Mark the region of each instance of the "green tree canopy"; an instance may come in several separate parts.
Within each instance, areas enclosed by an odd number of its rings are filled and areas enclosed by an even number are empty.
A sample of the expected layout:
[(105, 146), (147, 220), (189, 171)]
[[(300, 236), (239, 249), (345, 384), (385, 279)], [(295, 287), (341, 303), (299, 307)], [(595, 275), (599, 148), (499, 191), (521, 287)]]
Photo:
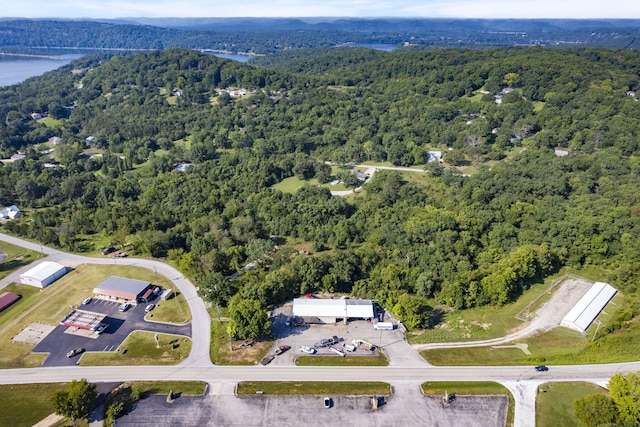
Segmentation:
[(266, 310), (258, 300), (242, 298), (239, 293), (230, 300), (228, 309), (229, 315), (231, 319), (228, 325), (228, 331), (231, 336), (240, 339), (255, 338), (268, 333), (270, 325)]
[(580, 421), (585, 425), (589, 427), (594, 427), (613, 424), (617, 418), (618, 411), (613, 400), (607, 396), (602, 394), (591, 394), (575, 400), (573, 404), (575, 414)]
[(74, 426), (77, 426), (77, 420), (88, 416), (94, 401), (97, 395), (96, 389), (96, 385), (88, 382), (85, 378), (78, 380), (74, 380), (68, 385), (66, 389), (55, 393), (52, 399), (53, 410), (58, 414), (71, 418)]

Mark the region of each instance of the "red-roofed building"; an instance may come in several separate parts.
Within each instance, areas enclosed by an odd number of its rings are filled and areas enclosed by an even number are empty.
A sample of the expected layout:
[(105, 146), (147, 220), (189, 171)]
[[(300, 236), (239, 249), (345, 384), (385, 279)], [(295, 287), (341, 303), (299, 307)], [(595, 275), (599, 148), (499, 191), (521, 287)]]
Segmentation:
[(10, 292), (5, 292), (1, 294), (0, 295), (0, 312), (21, 298), (20, 296)]

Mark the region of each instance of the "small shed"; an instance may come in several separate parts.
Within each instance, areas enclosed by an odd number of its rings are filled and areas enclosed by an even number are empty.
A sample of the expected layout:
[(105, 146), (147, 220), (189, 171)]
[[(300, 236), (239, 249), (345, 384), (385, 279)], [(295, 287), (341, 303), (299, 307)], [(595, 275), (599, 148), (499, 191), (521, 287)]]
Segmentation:
[(20, 299), (20, 296), (16, 294), (9, 292), (4, 292), (0, 294), (0, 311), (2, 311)]
[(20, 281), (21, 283), (40, 288), (44, 288), (46, 287), (63, 276), (67, 273), (67, 267), (64, 266), (55, 262), (44, 261), (24, 273), (20, 275)]
[(578, 302), (574, 306), (561, 321), (561, 326), (583, 332), (587, 329), (617, 292), (615, 288), (606, 283), (600, 282), (596, 282)]

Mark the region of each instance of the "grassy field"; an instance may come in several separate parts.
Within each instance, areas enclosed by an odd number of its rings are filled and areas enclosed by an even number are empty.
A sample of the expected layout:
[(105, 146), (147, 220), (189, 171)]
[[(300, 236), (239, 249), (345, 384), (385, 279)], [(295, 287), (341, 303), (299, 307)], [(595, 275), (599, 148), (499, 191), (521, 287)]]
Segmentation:
[(544, 384), (539, 387), (536, 402), (536, 427), (554, 427), (558, 426), (569, 427), (582, 427), (583, 425), (575, 416), (573, 409), (573, 401), (583, 396), (590, 394), (607, 394), (607, 390), (600, 387), (594, 384), (579, 382), (568, 382), (566, 383), (550, 383)]
[(410, 343), (452, 342), (490, 339), (504, 336), (511, 330), (521, 325), (521, 321), (514, 317), (533, 300), (545, 292), (549, 286), (550, 281), (545, 281), (545, 283), (535, 284), (528, 291), (515, 302), (501, 307), (485, 306), (464, 310), (454, 310), (442, 312), (442, 321), (432, 329), (410, 333), (406, 336)]
[(38, 123), (44, 124), (46, 127), (51, 128), (56, 128), (60, 127), (64, 125), (65, 121), (64, 119), (54, 119), (53, 117), (49, 116), (42, 119), (38, 120)]
[[(22, 300), (18, 302), (0, 317), (0, 342), (6, 343), (0, 353), (0, 368), (34, 367), (40, 365), (45, 355), (30, 355), (33, 345), (11, 342), (11, 338), (15, 336), (25, 327), (34, 322), (55, 326), (68, 313), (70, 309), (78, 306), (84, 298), (93, 295), (93, 288), (109, 276), (113, 275), (148, 281), (164, 287), (172, 285), (168, 279), (160, 275), (156, 277), (152, 271), (138, 267), (111, 265), (79, 265), (77, 269), (69, 273), (45, 289), (41, 290), (25, 285), (12, 285), (8, 290), (24, 296)], [(187, 318), (175, 319), (179, 323), (186, 322)]]
[(444, 310), (440, 312), (441, 320), (433, 329), (413, 332), (407, 334), (408, 341), (413, 344), (425, 343), (471, 341), (498, 338), (506, 335), (512, 330), (522, 325), (522, 321), (518, 320), (515, 316), (532, 304), (529, 308), (532, 312), (543, 303), (547, 301), (550, 296), (547, 291), (553, 286), (557, 280), (561, 279), (568, 273), (575, 273), (572, 271), (563, 269), (558, 273), (545, 279), (544, 283), (535, 283), (516, 301), (501, 307), (489, 306), (478, 307), (465, 310)]
[(238, 384), (236, 392), (239, 395), (255, 395), (257, 391), (261, 391), (264, 395), (322, 395), (326, 394), (352, 396), (353, 395), (368, 395), (389, 396), (391, 393), (391, 388), (389, 384), (380, 382), (242, 382)]
[(179, 363), (190, 354), (192, 344), (191, 339), (183, 336), (164, 334), (158, 334), (159, 349), (154, 338), (154, 333), (139, 331), (131, 334), (118, 348), (116, 352), (110, 353), (98, 353), (88, 352), (83, 354), (80, 359), (79, 364), (85, 366), (97, 366), (106, 365), (117, 366), (140, 365), (171, 365)]
[(42, 253), (30, 250), (1, 241), (0, 242), (0, 252), (4, 252), (7, 254), (7, 258), (0, 263), (0, 279), (2, 279), (14, 271), (31, 263), (43, 257)]
[(238, 341), (234, 340), (230, 341), (226, 329), (227, 323), (214, 320), (211, 326), (210, 356), (213, 363), (217, 365), (256, 365), (268, 353), (274, 342), (270, 340), (257, 341), (251, 348), (241, 349), (237, 347), (245, 340)]
[(388, 359), (381, 353), (377, 356), (353, 356), (341, 357), (337, 355), (335, 356), (298, 356), (295, 360), (297, 366), (388, 366)]
[(52, 397), (57, 391), (61, 391), (65, 388), (67, 384), (61, 383), (42, 383), (38, 384), (10, 385), (0, 385), (0, 426), (23, 427), (29, 427), (35, 424), (49, 415), (53, 412), (50, 401)]
[(514, 415), (514, 410), (515, 402), (511, 393), (507, 388), (500, 384), (492, 382), (428, 382), (421, 384), (422, 391), (425, 395), (434, 396), (444, 396), (445, 392), (460, 395), (506, 395), (508, 398), (508, 405), (506, 425), (513, 425)]
[(548, 332), (526, 339), (518, 341), (527, 345), (531, 355), (526, 355), (522, 350), (515, 348), (502, 348), (480, 347), (428, 350), (420, 353), (431, 364), (444, 366), (467, 365), (465, 366), (484, 365), (496, 366), (503, 365), (568, 364), (587, 364), (635, 361), (640, 353), (640, 328), (636, 328), (620, 330), (592, 342), (577, 332), (564, 328), (557, 328)]
[(170, 299), (163, 301), (159, 300), (155, 302), (156, 306), (146, 317), (147, 320), (158, 322), (173, 323), (188, 323), (191, 319), (191, 314), (186, 300), (182, 294), (178, 291), (174, 291), (174, 295)]

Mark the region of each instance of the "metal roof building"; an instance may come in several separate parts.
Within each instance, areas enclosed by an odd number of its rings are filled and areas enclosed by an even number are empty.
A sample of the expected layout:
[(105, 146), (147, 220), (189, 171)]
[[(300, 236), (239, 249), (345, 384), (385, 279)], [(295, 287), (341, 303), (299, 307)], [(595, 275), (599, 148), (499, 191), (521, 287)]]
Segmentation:
[(94, 331), (99, 327), (107, 316), (105, 314), (76, 309), (69, 313), (60, 323), (60, 324), (65, 326)]
[(0, 294), (0, 311), (4, 310), (6, 308), (15, 302), (20, 299), (20, 296), (10, 292), (4, 292)]
[(585, 332), (586, 330), (617, 292), (615, 288), (603, 282), (596, 282), (565, 316), (561, 322), (561, 326), (580, 331)]
[(150, 287), (151, 283), (146, 281), (124, 278), (116, 276), (111, 276), (94, 288), (94, 293), (100, 296), (108, 297), (110, 299), (115, 299), (138, 302), (138, 301), (149, 287)]
[(350, 319), (370, 319), (375, 317), (374, 310), (374, 305), (371, 300), (349, 299), (320, 299), (298, 298), (293, 300), (293, 316), (304, 318), (306, 323), (336, 323), (339, 318), (346, 323)]
[(44, 261), (19, 276), (21, 283), (33, 286), (40, 288), (44, 288), (67, 273), (67, 268), (64, 266), (55, 262)]

